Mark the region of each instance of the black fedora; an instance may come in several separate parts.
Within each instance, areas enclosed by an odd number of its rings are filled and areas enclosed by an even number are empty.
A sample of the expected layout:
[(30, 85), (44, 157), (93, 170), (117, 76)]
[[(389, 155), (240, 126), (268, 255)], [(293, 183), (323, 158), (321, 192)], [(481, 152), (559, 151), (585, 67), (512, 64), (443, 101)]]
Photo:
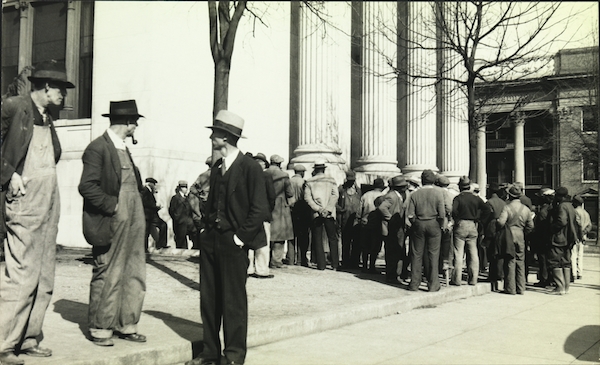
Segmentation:
[(103, 117), (128, 117), (126, 116), (135, 117), (145, 117), (139, 114), (135, 100), (126, 100), (124, 101), (111, 101), (110, 106), (109, 113), (102, 114)]
[(53, 82), (61, 85), (67, 88), (75, 88), (75, 85), (67, 80), (66, 70), (64, 64), (59, 62), (55, 60), (47, 60), (39, 63), (35, 68), (32, 75), (27, 78), (32, 82), (43, 81)]

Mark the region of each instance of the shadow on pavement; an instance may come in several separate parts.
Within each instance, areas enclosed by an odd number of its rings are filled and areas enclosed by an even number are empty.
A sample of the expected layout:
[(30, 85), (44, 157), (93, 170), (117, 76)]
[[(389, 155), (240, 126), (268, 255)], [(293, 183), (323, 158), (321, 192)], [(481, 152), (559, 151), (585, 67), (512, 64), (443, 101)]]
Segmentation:
[[(567, 353), (571, 355), (579, 361), (587, 361), (597, 363), (600, 359), (600, 355), (597, 348), (599, 343), (598, 341), (600, 334), (600, 326), (596, 325), (586, 325), (572, 332), (566, 340), (563, 347), (565, 353)], [(584, 339), (588, 339), (596, 340), (592, 346), (587, 348), (581, 346), (586, 346), (587, 341), (581, 341)], [(594, 351), (593, 348), (596, 348)]]
[(192, 348), (194, 357), (202, 352), (202, 347), (203, 329), (202, 324), (182, 318), (171, 315), (173, 314), (152, 310), (145, 310), (144, 313), (152, 316), (163, 321), (164, 323), (182, 338), (192, 343)]
[(88, 305), (83, 303), (82, 303), (64, 299), (60, 299), (54, 303), (54, 312), (59, 313), (62, 318), (70, 322), (78, 324), (81, 331), (87, 337)]
[(200, 291), (200, 284), (179, 273), (160, 263), (154, 260), (150, 257), (147, 257), (147, 263), (151, 265), (169, 275), (181, 283), (194, 290)]

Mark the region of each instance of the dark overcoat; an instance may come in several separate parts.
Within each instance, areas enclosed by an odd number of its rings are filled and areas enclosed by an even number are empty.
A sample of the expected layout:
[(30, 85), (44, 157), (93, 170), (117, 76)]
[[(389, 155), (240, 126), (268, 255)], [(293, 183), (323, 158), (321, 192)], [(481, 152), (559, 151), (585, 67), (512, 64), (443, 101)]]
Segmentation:
[(272, 165), (266, 171), (272, 178), (275, 195), (275, 199), (270, 229), (270, 241), (275, 242), (290, 240), (294, 238), (293, 226), (290, 207), (288, 203), (288, 199), (291, 199), (294, 195), (290, 181), (289, 175), (276, 166)]
[[(96, 246), (103, 246), (110, 245), (112, 237), (110, 226), (111, 220), (117, 206), (121, 183), (121, 165), (117, 150), (106, 132), (91, 142), (85, 150), (82, 157), (83, 163), (83, 171), (78, 189), (84, 199), (83, 214), (83, 234), (89, 244)], [(140, 173), (131, 160), (134, 170), (139, 192), (143, 189)], [(130, 159), (132, 158), (127, 150)]]

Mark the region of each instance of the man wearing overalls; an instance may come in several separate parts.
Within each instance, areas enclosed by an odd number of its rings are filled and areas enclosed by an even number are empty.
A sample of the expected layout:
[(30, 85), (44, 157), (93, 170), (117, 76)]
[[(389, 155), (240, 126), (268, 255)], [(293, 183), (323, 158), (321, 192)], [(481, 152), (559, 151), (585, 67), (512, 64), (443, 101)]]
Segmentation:
[(53, 351), (39, 346), (45, 313), (51, 299), (54, 284), (56, 241), (60, 209), (60, 201), (55, 168), (61, 154), (61, 148), (47, 107), (51, 105), (60, 106), (67, 94), (66, 89), (76, 87), (68, 81), (64, 67), (55, 61), (43, 61), (29, 78), (32, 83), (32, 92), (28, 95), (10, 97), (3, 102), (1, 116), (1, 169), (2, 197), (5, 201), (5, 219), (7, 238), (5, 245), (6, 265), (0, 277), (0, 362), (4, 364), (24, 364), (17, 354), (41, 357), (51, 356)]

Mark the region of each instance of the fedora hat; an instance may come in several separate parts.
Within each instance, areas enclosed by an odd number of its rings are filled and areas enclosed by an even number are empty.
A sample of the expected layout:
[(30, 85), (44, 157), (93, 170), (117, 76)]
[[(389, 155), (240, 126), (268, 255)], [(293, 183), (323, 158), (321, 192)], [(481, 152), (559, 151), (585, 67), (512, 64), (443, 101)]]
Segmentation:
[(471, 184), (471, 183), (470, 179), (466, 176), (462, 176), (459, 180), (458, 185), (461, 190), (465, 189), (470, 188)]
[(220, 110), (215, 117), (212, 126), (206, 127), (213, 130), (221, 130), (229, 133), (240, 138), (247, 138), (242, 136), (242, 132), (244, 125), (244, 119), (234, 113), (227, 110)]
[(507, 190), (508, 195), (514, 198), (520, 198), (522, 194), (521, 188), (517, 185), (513, 185)]
[(347, 171), (346, 172), (346, 180), (349, 181), (355, 181), (356, 179), (356, 175), (354, 171), (353, 170), (349, 170)]
[(328, 166), (326, 166), (326, 161), (324, 160), (317, 160), (314, 165), (313, 168), (314, 169), (324, 169)]
[(374, 188), (378, 188), (383, 189), (385, 187), (385, 183), (383, 179), (381, 178), (376, 178), (374, 181), (373, 186)]
[(110, 101), (109, 113), (102, 114), (103, 117), (139, 117), (137, 118), (144, 117), (138, 113), (137, 105), (135, 100), (126, 100), (122, 101)]
[(267, 164), (269, 164), (266, 157), (263, 153), (257, 153), (253, 158), (257, 160), (259, 160), (263, 161)]
[(399, 175), (392, 177), (392, 179), (390, 181), (390, 185), (394, 187), (398, 187), (407, 186), (408, 184), (408, 183), (404, 177), (405, 176)]
[(64, 64), (59, 62), (55, 60), (41, 61), (35, 68), (32, 75), (27, 78), (32, 82), (41, 81), (49, 81), (57, 83), (62, 85), (66, 88), (75, 88), (75, 85), (67, 80), (66, 70)]

